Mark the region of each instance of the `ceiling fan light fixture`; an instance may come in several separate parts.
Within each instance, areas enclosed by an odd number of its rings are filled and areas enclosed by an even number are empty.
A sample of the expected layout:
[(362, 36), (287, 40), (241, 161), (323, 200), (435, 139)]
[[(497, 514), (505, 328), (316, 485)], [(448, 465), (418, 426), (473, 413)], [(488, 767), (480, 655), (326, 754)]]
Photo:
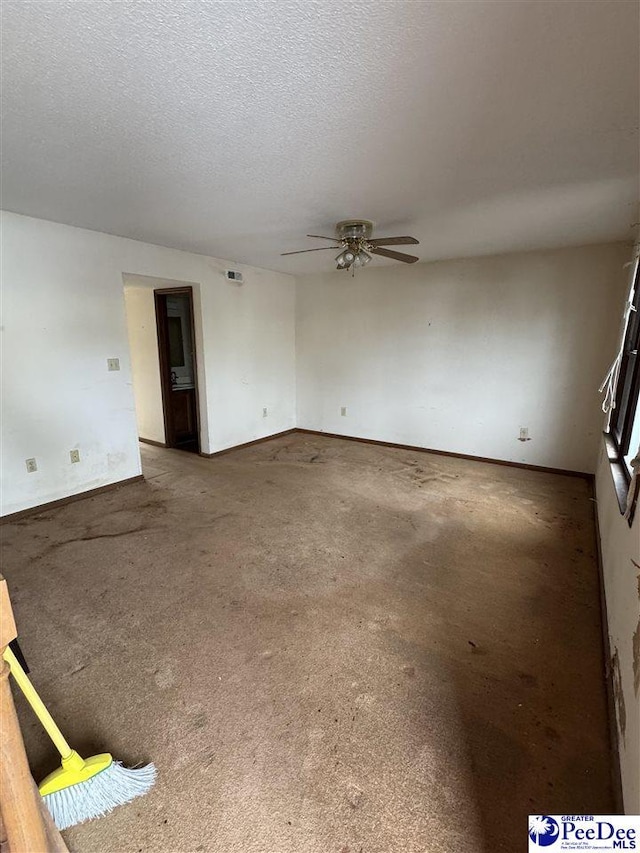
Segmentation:
[(337, 265), (341, 268), (347, 268), (351, 266), (356, 260), (356, 253), (348, 248), (342, 251), (336, 258)]
[(362, 249), (358, 253), (356, 257), (354, 262), (356, 266), (361, 267), (365, 266), (372, 260), (372, 256)]

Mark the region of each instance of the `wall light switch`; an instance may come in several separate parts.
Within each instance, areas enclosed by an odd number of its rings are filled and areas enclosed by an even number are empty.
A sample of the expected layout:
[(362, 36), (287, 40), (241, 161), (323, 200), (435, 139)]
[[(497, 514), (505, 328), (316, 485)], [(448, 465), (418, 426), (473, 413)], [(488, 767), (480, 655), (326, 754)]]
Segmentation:
[(520, 430), (519, 438), (518, 440), (522, 442), (530, 440), (530, 439), (527, 427), (521, 427)]
[(343, 407), (345, 406), (341, 407), (341, 416), (346, 416), (347, 414), (347, 407)]
[(29, 458), (25, 460), (27, 472), (32, 473), (37, 471), (37, 463), (35, 458)]
[(107, 361), (109, 371), (119, 371), (120, 367), (119, 358), (108, 358)]
[(263, 409), (263, 417), (267, 417), (268, 415), (268, 410), (265, 406)]
[(80, 460), (80, 455), (79, 450), (75, 449), (70, 451), (70, 459), (71, 463), (78, 463)]

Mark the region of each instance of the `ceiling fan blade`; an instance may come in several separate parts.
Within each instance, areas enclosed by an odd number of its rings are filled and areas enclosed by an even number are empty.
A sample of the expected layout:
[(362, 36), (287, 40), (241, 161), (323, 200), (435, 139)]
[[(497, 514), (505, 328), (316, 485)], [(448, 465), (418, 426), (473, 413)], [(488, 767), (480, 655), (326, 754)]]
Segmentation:
[(329, 240), (339, 243), (342, 241), (339, 238), (320, 235), (314, 235), (308, 234), (306, 236), (311, 238), (315, 238)]
[(418, 261), (418, 257), (390, 250), (380, 247), (372, 247), (371, 252), (377, 255), (382, 256), (407, 263), (414, 263)]
[(419, 244), (418, 240), (409, 236), (401, 236), (397, 237), (391, 237), (371, 239), (367, 241), (373, 246)]
[(330, 246), (328, 247), (323, 247), (312, 249), (281, 253), (281, 256), (290, 255), (308, 252), (320, 251), (330, 249), (336, 250), (336, 246)]

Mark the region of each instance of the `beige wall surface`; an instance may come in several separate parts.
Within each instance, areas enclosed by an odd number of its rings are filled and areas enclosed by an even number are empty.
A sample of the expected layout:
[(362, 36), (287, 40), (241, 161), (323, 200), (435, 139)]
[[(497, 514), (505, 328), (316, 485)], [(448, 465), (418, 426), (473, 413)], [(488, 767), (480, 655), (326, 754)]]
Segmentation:
[[(598, 387), (613, 356), (619, 321), (618, 308), (626, 283), (622, 267), (629, 257), (628, 244), (610, 244), (405, 266), (368, 267), (352, 277), (346, 272), (299, 277), (297, 281), (297, 399), (299, 427), (523, 463), (594, 473), (602, 422)], [(520, 428), (527, 428), (530, 440), (520, 441)]]

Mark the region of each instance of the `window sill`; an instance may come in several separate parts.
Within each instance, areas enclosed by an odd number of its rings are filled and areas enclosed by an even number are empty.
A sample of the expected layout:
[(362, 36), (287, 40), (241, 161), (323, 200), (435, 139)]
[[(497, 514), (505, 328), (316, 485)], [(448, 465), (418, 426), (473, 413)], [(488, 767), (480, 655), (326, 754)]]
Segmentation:
[(620, 458), (614, 441), (610, 434), (604, 433), (604, 441), (616, 494), (621, 514), (625, 513), (627, 496), (630, 480), (628, 470), (624, 460)]

